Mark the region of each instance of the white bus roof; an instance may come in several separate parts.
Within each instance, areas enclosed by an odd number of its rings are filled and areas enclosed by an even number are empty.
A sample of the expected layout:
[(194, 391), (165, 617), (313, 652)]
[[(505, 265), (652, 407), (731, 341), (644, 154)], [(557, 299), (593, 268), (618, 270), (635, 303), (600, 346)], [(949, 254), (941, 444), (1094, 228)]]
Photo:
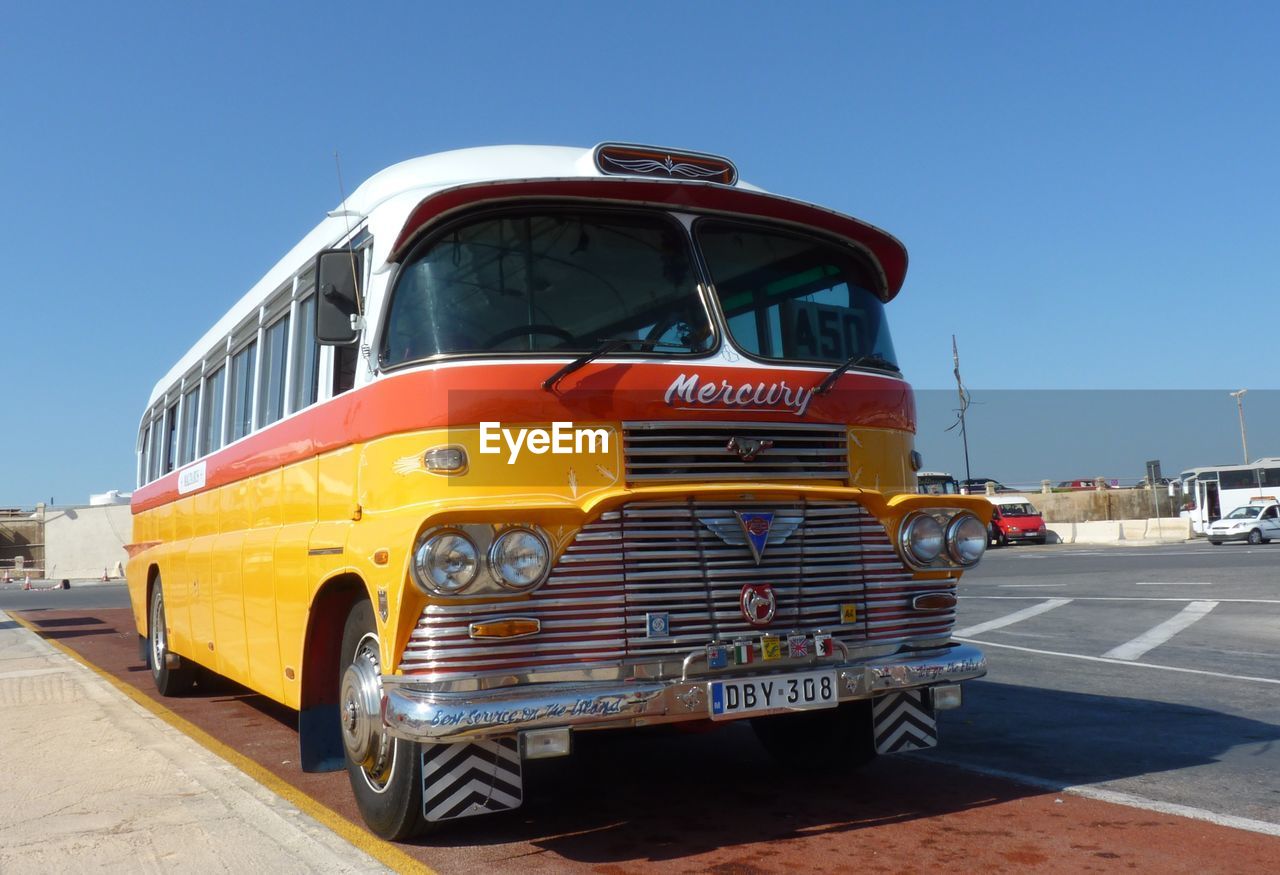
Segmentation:
[[(156, 384), (147, 403), (148, 410), (186, 374), (200, 364), (213, 348), (255, 314), (260, 306), (319, 251), (337, 244), (378, 208), (387, 204), (386, 221), (374, 229), (374, 271), (382, 267), (396, 233), (414, 207), (428, 194), (462, 185), (507, 180), (585, 178), (604, 176), (595, 165), (592, 148), (520, 145), (505, 145), (460, 149), (409, 159), (379, 171), (360, 185), (282, 258), (219, 319)], [(754, 191), (764, 190), (739, 180), (732, 187)]]

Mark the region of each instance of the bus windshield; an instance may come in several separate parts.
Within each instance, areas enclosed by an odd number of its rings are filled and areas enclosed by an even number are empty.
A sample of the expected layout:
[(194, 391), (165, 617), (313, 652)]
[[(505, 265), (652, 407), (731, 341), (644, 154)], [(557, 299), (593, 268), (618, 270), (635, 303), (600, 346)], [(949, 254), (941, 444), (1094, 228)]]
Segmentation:
[(698, 280), (686, 232), (673, 220), (657, 214), (544, 210), (487, 217), (454, 227), (431, 241), (407, 262), (396, 283), (381, 351), (381, 363), (390, 366), (442, 354), (491, 353), (573, 354), (595, 349), (604, 339), (634, 338), (634, 351), (656, 350), (666, 355), (709, 351), (715, 336), (698, 290)]
[(881, 300), (872, 292), (871, 272), (854, 253), (817, 238), (725, 221), (702, 220), (694, 228), (735, 343), (749, 354), (765, 359), (840, 364), (853, 357), (868, 356), (866, 366), (897, 372), (896, 359)]

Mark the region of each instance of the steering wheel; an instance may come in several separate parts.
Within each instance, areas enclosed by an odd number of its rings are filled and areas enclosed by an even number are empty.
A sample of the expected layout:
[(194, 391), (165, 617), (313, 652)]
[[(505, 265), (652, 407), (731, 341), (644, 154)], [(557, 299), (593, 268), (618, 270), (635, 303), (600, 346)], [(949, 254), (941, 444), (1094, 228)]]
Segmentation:
[(482, 344), (483, 348), (488, 349), (507, 340), (523, 335), (536, 334), (552, 336), (570, 343), (575, 342), (577, 338), (569, 332), (554, 325), (543, 323), (514, 326), (497, 333), (490, 337)]

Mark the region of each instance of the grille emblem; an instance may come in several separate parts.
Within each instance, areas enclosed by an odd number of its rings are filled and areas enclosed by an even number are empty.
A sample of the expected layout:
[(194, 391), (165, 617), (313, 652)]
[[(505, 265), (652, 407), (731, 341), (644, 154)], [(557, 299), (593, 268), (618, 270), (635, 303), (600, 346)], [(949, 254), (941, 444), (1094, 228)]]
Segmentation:
[(761, 454), (774, 446), (774, 441), (767, 439), (761, 440), (732, 436), (726, 444), (726, 451), (737, 454), (740, 459), (745, 462), (750, 462), (754, 460)]
[(776, 610), (776, 600), (774, 592), (771, 586), (767, 584), (749, 584), (743, 586), (740, 595), (740, 606), (744, 617), (751, 626), (762, 627), (767, 626), (773, 620)]
[(761, 563), (762, 557), (766, 548), (773, 522), (774, 512), (754, 512), (746, 513), (735, 511), (736, 516), (746, 538), (746, 542), (757, 565)]

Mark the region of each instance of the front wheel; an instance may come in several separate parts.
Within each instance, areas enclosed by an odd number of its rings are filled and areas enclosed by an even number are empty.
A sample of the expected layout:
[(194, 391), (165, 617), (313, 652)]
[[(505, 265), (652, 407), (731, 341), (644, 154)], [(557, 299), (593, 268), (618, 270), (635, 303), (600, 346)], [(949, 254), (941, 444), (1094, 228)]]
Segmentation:
[(833, 710), (819, 710), (751, 719), (752, 727), (765, 750), (782, 765), (804, 772), (847, 772), (866, 764), (876, 757), (871, 702), (867, 700), (844, 704)]
[(1225, 543), (1221, 540), (1217, 540), (1211, 539), (1210, 538), (1209, 543), (1215, 546), (1219, 546)]
[(1248, 538), (1248, 543), (1251, 545), (1259, 545), (1263, 543), (1263, 539), (1260, 530), (1256, 529), (1250, 531)]
[(153, 680), (158, 691), (162, 696), (175, 696), (189, 691), (195, 683), (198, 667), (170, 652), (168, 648), (168, 632), (161, 579), (157, 575), (153, 586), (149, 613), (148, 636), (148, 660)]
[(381, 721), (381, 656), (372, 607), (368, 601), (361, 601), (352, 607), (344, 628), (341, 651), (341, 663), (344, 673), (340, 681), (339, 715), (350, 783), (360, 813), (371, 830), (383, 838), (394, 840), (408, 839), (422, 832), (426, 825), (422, 805), (423, 790), (420, 751), (417, 744), (388, 735)]

